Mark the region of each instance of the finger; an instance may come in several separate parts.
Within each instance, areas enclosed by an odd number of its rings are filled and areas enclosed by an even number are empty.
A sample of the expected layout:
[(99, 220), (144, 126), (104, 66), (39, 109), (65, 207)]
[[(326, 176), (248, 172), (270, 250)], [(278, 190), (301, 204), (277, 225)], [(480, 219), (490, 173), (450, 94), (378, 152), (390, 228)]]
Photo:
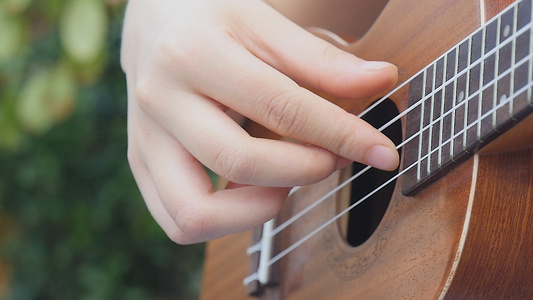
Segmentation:
[[(253, 5), (249, 2), (247, 7), (243, 4), (242, 9), (247, 11), (242, 27), (233, 30), (240, 42), (249, 50), (262, 60), (284, 73), (297, 82), (329, 93), (336, 96), (351, 98), (360, 98), (372, 96), (392, 87), (397, 81), (398, 74), (397, 69), (394, 65), (384, 62), (366, 61), (346, 52), (319, 38), (282, 16), (277, 11), (261, 6), (266, 4)], [(242, 30), (245, 26), (250, 28)]]
[(292, 138), (327, 149), (340, 156), (386, 170), (394, 170), (398, 163), (398, 156), (395, 147), (389, 139), (365, 122), (353, 115), (347, 113), (342, 109), (299, 86), (289, 78), (251, 54), (240, 45), (231, 40), (220, 39), (216, 53), (212, 47), (205, 47), (201, 55), (206, 60), (183, 66), (190, 74), (189, 83), (201, 92), (257, 122), (280, 135)]
[[(201, 96), (184, 92), (175, 92), (169, 95), (173, 101), (165, 102), (165, 107), (158, 109), (158, 115), (151, 117), (170, 131), (189, 152), (194, 154), (195, 158), (218, 174), (230, 180), (243, 184), (250, 184), (267, 186), (288, 187), (299, 185), (305, 185), (317, 182), (325, 178), (345, 163), (336, 155), (320, 147), (308, 146), (282, 141), (253, 138), (238, 125), (226, 114), (222, 110), (216, 102)], [(143, 136), (144, 143), (158, 143), (150, 139), (158, 130), (151, 129), (147, 124), (152, 121), (147, 117), (142, 123), (143, 127), (136, 135)], [(152, 101), (157, 105), (161, 105), (161, 101)], [(187, 106), (183, 103), (192, 103)], [(137, 105), (133, 102), (131, 106)]]
[(199, 162), (186, 151), (171, 135), (163, 134), (151, 135), (150, 140), (143, 140), (138, 143), (142, 148), (137, 153), (137, 160), (146, 161), (146, 168), (134, 163), (134, 174), (148, 207), (156, 220), (172, 240), (181, 244), (194, 243), (213, 239), (228, 234), (244, 231), (259, 225), (275, 216), (278, 212), (283, 201), (288, 195), (289, 188), (275, 188), (248, 186), (239, 186), (231, 189), (220, 191), (215, 191), (208, 176)]

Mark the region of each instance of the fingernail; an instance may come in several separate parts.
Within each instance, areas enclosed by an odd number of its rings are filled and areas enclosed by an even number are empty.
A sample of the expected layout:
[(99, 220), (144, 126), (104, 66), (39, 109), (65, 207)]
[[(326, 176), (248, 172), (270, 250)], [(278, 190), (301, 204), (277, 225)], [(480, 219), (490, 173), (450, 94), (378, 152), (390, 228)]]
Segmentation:
[(398, 166), (399, 160), (399, 156), (397, 150), (387, 147), (380, 145), (378, 145), (373, 147), (370, 151), (369, 155), (367, 157), (367, 164), (373, 167), (384, 170), (390, 171), (394, 170)]
[(369, 71), (378, 71), (388, 67), (393, 66), (389, 63), (380, 61), (366, 61), (361, 64), (361, 66), (362, 68)]

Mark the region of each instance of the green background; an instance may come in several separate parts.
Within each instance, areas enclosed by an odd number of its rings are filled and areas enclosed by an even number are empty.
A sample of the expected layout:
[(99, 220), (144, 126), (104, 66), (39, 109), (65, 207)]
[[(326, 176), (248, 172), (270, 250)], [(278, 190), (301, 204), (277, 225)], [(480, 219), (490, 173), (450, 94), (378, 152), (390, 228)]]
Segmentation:
[(0, 299), (197, 299), (200, 286), (204, 245), (179, 246), (169, 240), (149, 214), (134, 182), (127, 161), (126, 110), (127, 104), (125, 78), (119, 66), (120, 37), (125, 1), (99, 0), (0, 0)]

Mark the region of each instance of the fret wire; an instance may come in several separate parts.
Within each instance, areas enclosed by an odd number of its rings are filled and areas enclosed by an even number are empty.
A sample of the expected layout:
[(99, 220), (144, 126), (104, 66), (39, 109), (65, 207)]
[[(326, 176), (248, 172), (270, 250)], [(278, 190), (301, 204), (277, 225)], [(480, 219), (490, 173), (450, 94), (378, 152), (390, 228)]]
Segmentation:
[[(501, 35), (502, 18), (503, 14), (500, 14), (497, 19), (497, 26), (496, 37), (497, 45), (495, 46), (498, 46), (498, 42), (500, 41)], [(498, 98), (498, 84), (496, 83), (494, 84), (493, 95), (493, 106), (494, 108), (497, 104), (499, 99)], [(496, 51), (495, 54), (495, 63), (494, 70), (495, 78), (498, 73), (499, 67), (499, 57), (500, 51)], [(495, 110), (492, 116), (492, 129), (496, 129), (497, 127), (497, 115)]]
[[(434, 111), (435, 99), (435, 95), (434, 93), (431, 97), (430, 114), (430, 124), (433, 120)], [(433, 125), (429, 127), (428, 142), (428, 151), (429, 153), (432, 147), (433, 129)], [(431, 91), (435, 90), (436, 82), (436, 71), (437, 67), (435, 62), (433, 65), (432, 84), (432, 86)], [(427, 174), (430, 174), (431, 170), (431, 155), (429, 155), (427, 161)]]
[[(421, 132), (419, 140), (418, 156), (417, 171), (417, 180), (421, 180), (421, 164), (423, 137), (422, 131), (424, 126), (424, 118), (425, 104), (425, 100), (421, 102), (420, 107), (421, 105), (420, 112), (420, 132)], [(427, 68), (425, 68), (423, 72), (422, 83), (422, 99), (425, 99), (426, 95), (426, 84)]]
[[(459, 48), (462, 43), (460, 43), (457, 47), (457, 54), (455, 60), (454, 78), (453, 89), (453, 95), (454, 95), (452, 99), (453, 106), (452, 110), (451, 132), (451, 136), (453, 136), (455, 132), (455, 124), (457, 109), (460, 105), (458, 105), (458, 101), (459, 95), (457, 90), (458, 86), (458, 80), (460, 76), (458, 75), (457, 74), (459, 70)], [(450, 145), (450, 157), (452, 161), (456, 161), (454, 160), (455, 152), (454, 154), (455, 146), (455, 141), (456, 140), (452, 139)], [(468, 71), (466, 70), (470, 68), (464, 68), (466, 69), (462, 71)]]
[[(469, 97), (468, 92), (470, 89), (470, 84), (471, 68), (467, 67), (465, 90), (464, 93), (465, 93), (464, 106), (465, 108), (464, 113), (463, 128), (466, 128), (468, 123), (468, 103), (467, 98)], [(463, 148), (466, 149), (467, 145), (467, 132), (465, 129), (463, 137)], [(471, 53), (472, 49), (472, 36), (469, 37), (468, 48), (468, 53)], [(467, 66), (471, 66), (471, 55), (469, 54), (467, 58)]]
[[(516, 48), (516, 43), (517, 43), (516, 39), (512, 39), (511, 42), (511, 62), (510, 69), (515, 70)], [(514, 35), (518, 28), (518, 7), (516, 7), (513, 11), (513, 21), (514, 19), (512, 31)], [(511, 98), (509, 104), (509, 116), (514, 117), (513, 115), (514, 109), (514, 98), (509, 97)], [(510, 94), (514, 94), (514, 73), (511, 73), (510, 80)]]
[[(424, 70), (421, 70), (409, 79), (401, 84), (393, 90), (362, 112), (359, 116), (362, 116), (393, 95), (403, 88)], [(423, 99), (422, 99), (409, 107), (396, 117), (384, 125), (379, 129), (380, 131), (389, 126), (411, 111), (419, 105)], [(473, 65), (467, 67), (469, 69), (479, 63), (482, 70), (483, 66), (482, 62), (493, 52), (499, 48), (495, 48), (487, 53), (482, 54), (480, 58), (476, 60)], [(511, 40), (516, 40), (516, 37), (528, 30), (530, 30), (530, 35), (533, 31), (529, 29), (531, 28), (531, 22), (522, 28), (511, 37)], [(468, 38), (479, 32), (482, 32), (482, 50), (484, 49), (485, 31), (486, 24), (479, 29), (471, 34)], [(531, 85), (530, 83), (527, 92), (528, 90), (528, 101), (531, 107), (532, 106), (531, 101)], [(502, 13), (515, 6), (521, 1), (517, 1), (512, 4), (502, 11)], [(530, 63), (528, 77), (531, 84), (532, 78), (532, 69)], [(442, 58), (446, 59), (447, 54), (453, 50), (453, 48), (436, 59), (438, 60)], [(533, 37), (530, 40), (530, 49), (533, 48)], [(531, 52), (528, 56), (523, 58), (521, 62), (531, 57)], [(478, 120), (481, 120), (480, 109), (478, 109)], [(478, 138), (479, 140), (480, 130), (478, 121)], [(468, 128), (475, 126), (473, 123), (468, 126)], [(276, 230), (273, 230), (278, 234), (281, 230)], [(481, 87), (482, 85), (482, 76), (480, 76)], [(441, 89), (445, 86), (444, 82), (440, 89)], [(478, 96), (482, 95), (478, 90)], [(412, 140), (408, 138), (405, 142)], [(291, 224), (287, 224), (284, 228), (287, 227)], [(439, 147), (439, 151), (441, 151), (441, 147)], [(439, 119), (442, 123), (442, 118)], [(273, 232), (272, 236), (276, 235)], [(261, 241), (256, 244), (256, 245), (261, 243)], [(533, 8), (531, 11), (533, 15)], [(452, 81), (450, 79), (446, 82)], [(519, 66), (521, 63), (517, 63)], [(443, 141), (439, 141), (440, 144)], [(524, 89), (523, 87), (520, 91)], [(402, 143), (402, 148), (404, 144)], [(461, 75), (462, 71), (459, 75)]]
[[(440, 126), (439, 139), (438, 160), (439, 166), (442, 165), (443, 140), (443, 133), (444, 123), (443, 119), (440, 119)], [(441, 117), (444, 113), (445, 103), (445, 97), (444, 88), (442, 88), (441, 95), (441, 111), (440, 113)], [(447, 54), (444, 58), (443, 73), (442, 72), (443, 79), (443, 83), (440, 87), (444, 87), (446, 80), (445, 71), (445, 67), (447, 63)]]
[[(477, 140), (481, 140), (481, 123), (482, 103), (482, 93), (479, 93), (478, 104), (478, 113), (477, 134)], [(485, 25), (482, 29), (481, 50), (483, 54), (485, 51), (485, 36), (486, 34)], [(480, 84), (479, 84), (481, 91), (483, 86), (484, 63), (480, 63)], [(484, 57), (484, 55), (481, 56)]]
[[(530, 45), (529, 52), (533, 51), (533, 31), (531, 28), (531, 22), (533, 22), (533, 7), (530, 7), (530, 24), (529, 24), (523, 27), (529, 27), (530, 29)], [(530, 106), (533, 106), (533, 101), (531, 91), (531, 87), (530, 87), (527, 92), (528, 97), (527, 95), (528, 102)], [(532, 82), (533, 80), (533, 67), (530, 63), (529, 67), (528, 82)], [(525, 0), (521, 2), (525, 2)], [(531, 1), (529, 0), (527, 0), (527, 1)]]

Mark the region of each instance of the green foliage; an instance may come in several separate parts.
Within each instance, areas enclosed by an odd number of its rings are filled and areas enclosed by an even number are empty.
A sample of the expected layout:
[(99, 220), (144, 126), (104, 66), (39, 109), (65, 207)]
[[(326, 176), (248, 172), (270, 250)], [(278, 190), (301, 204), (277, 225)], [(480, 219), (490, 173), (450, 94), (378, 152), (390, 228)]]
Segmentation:
[[(119, 67), (120, 36), (123, 6), (101, 0), (0, 0), (0, 227), (0, 255), (12, 268), (9, 299), (196, 299), (203, 255), (203, 245), (183, 247), (173, 244), (164, 234), (149, 214), (134, 182), (126, 160), (126, 93), (125, 78)], [(91, 26), (79, 27), (77, 6), (96, 10), (91, 14)], [(88, 39), (79, 39), (82, 34)]]

